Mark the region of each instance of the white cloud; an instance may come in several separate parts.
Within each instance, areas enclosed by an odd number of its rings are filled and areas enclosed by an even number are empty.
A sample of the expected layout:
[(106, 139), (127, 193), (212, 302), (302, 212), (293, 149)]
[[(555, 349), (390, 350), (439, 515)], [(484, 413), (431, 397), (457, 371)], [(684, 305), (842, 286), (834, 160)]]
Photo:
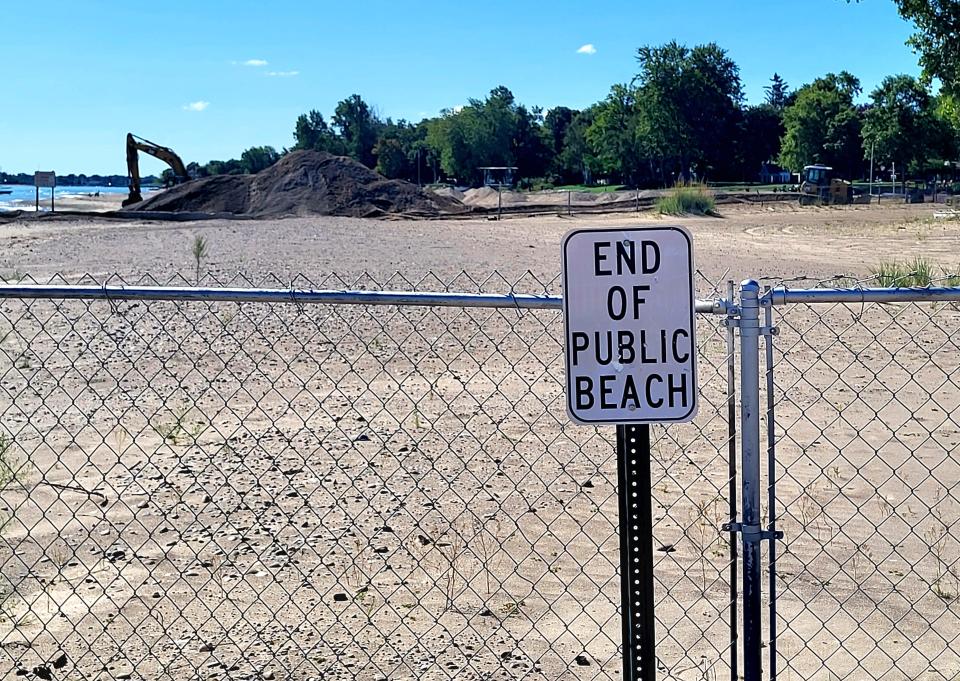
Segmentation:
[(243, 63), (245, 66), (260, 67), (268, 65), (268, 61), (261, 59), (249, 59)]
[(452, 107), (452, 109), (453, 113), (458, 114), (464, 109), (464, 105), (456, 105)]
[(272, 71), (265, 73), (269, 77), (279, 77), (284, 78), (297, 76), (300, 72), (296, 70), (292, 70), (290, 71)]
[(596, 54), (597, 50), (593, 44), (588, 43), (581, 46), (576, 52), (579, 54), (591, 55)]
[(183, 109), (187, 111), (199, 112), (203, 111), (208, 108), (210, 103), (206, 101), (200, 100), (183, 105)]

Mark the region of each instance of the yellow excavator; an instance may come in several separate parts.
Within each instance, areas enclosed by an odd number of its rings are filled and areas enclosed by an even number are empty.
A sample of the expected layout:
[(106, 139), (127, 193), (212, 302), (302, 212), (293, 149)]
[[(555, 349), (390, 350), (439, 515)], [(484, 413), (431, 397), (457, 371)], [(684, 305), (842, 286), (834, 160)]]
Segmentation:
[(129, 196), (121, 203), (124, 207), (142, 201), (138, 155), (141, 151), (157, 158), (167, 163), (175, 174), (177, 183), (184, 182), (190, 179), (183, 161), (173, 150), (132, 134), (128, 133), (126, 139), (126, 153), (129, 182)]

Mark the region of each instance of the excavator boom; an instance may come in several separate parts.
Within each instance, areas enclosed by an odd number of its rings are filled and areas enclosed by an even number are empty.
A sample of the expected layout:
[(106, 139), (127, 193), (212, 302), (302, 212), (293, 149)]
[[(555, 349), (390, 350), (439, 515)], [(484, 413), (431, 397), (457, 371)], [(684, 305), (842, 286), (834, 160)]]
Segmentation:
[(129, 181), (129, 196), (121, 205), (126, 206), (142, 201), (139, 168), (138, 152), (144, 152), (167, 163), (173, 171), (179, 183), (189, 179), (189, 175), (182, 160), (172, 149), (157, 144), (128, 132), (126, 140), (126, 153)]

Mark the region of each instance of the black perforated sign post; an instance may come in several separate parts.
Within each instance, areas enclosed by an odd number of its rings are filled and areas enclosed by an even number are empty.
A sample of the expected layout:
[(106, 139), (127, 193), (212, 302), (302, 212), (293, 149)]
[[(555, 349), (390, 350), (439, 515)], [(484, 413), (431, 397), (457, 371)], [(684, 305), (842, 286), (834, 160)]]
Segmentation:
[(650, 425), (642, 424), (617, 425), (617, 438), (622, 620), (623, 650), (623, 680), (628, 681), (654, 681), (656, 674), (652, 528), (650, 452)]

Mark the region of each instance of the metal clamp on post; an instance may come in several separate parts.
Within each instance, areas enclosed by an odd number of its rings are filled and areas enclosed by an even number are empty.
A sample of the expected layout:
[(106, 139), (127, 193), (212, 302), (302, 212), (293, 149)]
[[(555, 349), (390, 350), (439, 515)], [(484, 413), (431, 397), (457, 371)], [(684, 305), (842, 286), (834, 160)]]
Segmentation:
[[(778, 336), (780, 332), (779, 327), (762, 325), (758, 327), (757, 326), (759, 335), (767, 337)], [(730, 328), (742, 328), (741, 320), (737, 317), (729, 316), (723, 321), (723, 325)], [(739, 309), (735, 311), (739, 314)]]
[(742, 534), (744, 543), (751, 543), (769, 540), (782, 540), (785, 534), (781, 531), (768, 530), (761, 530), (759, 525), (745, 525), (739, 522), (733, 523), (724, 523), (721, 527), (722, 532), (733, 532)]

